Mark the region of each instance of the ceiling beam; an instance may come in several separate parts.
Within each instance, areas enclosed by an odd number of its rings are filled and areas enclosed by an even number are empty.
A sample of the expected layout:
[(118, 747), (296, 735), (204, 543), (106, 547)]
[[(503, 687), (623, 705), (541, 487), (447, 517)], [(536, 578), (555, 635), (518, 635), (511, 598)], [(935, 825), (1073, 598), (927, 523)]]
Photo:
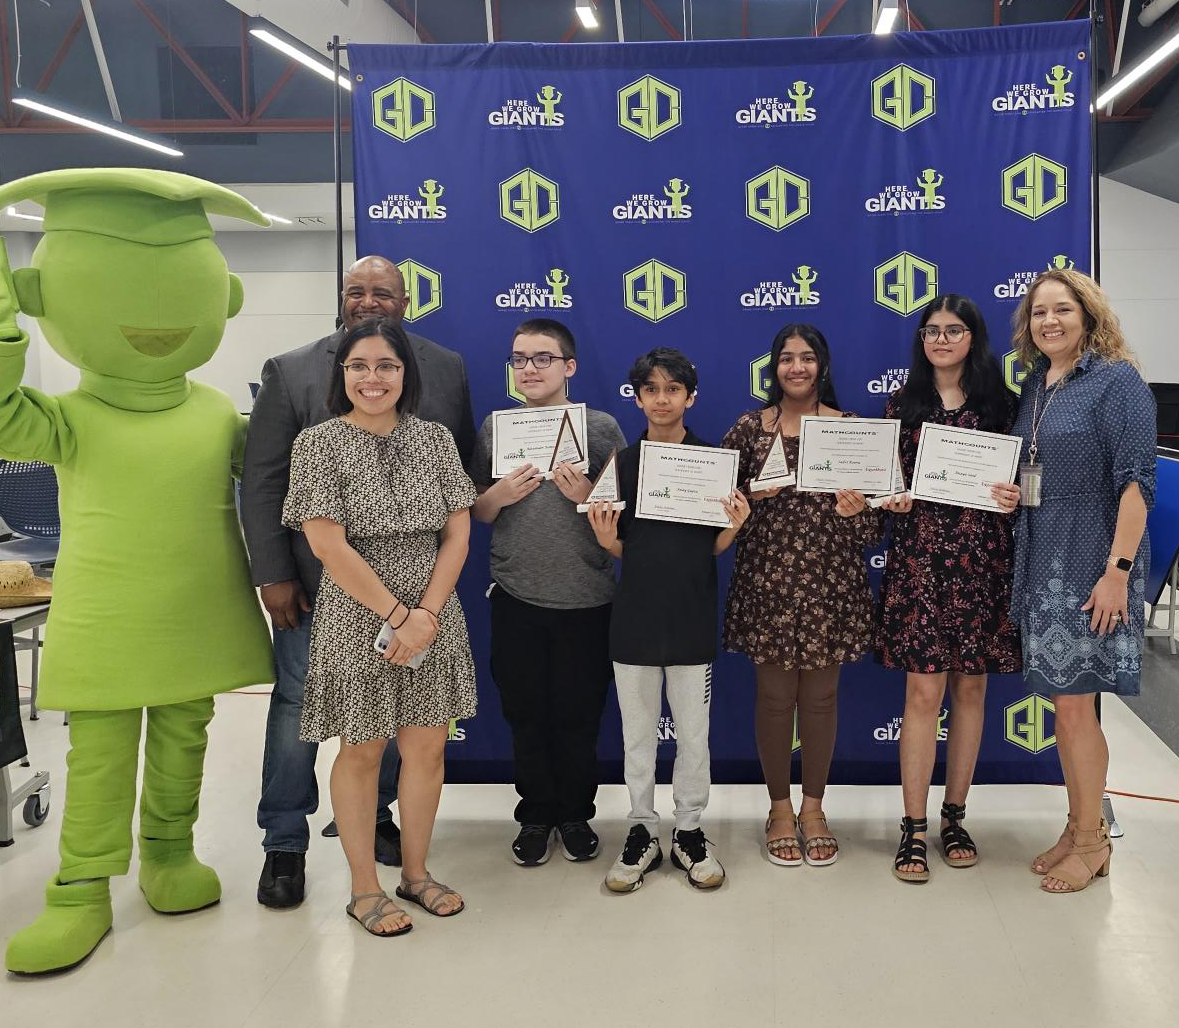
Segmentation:
[(844, 7), (848, 0), (838, 0), (829, 11), (818, 23), (816, 29), (816, 35), (821, 36)]

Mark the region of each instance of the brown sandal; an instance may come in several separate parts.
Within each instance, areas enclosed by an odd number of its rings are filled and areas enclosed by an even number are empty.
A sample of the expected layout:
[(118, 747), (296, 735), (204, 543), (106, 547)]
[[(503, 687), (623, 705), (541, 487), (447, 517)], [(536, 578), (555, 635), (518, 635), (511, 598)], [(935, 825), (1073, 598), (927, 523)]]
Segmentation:
[[(793, 810), (778, 815), (771, 809), (765, 825), (766, 840), (765, 844), (767, 856), (770, 862), (776, 865), (791, 867), (801, 866), (803, 859), (802, 852), (797, 840), (797, 821)], [(788, 834), (770, 838), (770, 825), (775, 822), (789, 823), (791, 827)], [(799, 855), (793, 858), (786, 855), (792, 851)]]
[[(1109, 876), (1112, 853), (1112, 846), (1107, 822), (1102, 818), (1097, 829), (1081, 830), (1074, 825), (1071, 832), (1073, 846), (1063, 859), (1050, 869), (1041, 882), (1041, 890), (1053, 894), (1065, 894), (1082, 891), (1097, 877)], [(1049, 889), (1045, 883), (1049, 877), (1067, 884), (1067, 889)], [(1100, 853), (1105, 850), (1105, 857), (1096, 868), (1085, 857)]]
[[(385, 892), (364, 894), (354, 894), (346, 908), (346, 914), (359, 923), (369, 934), (379, 937), (394, 937), (406, 934), (413, 929), (412, 921), (398, 928), (387, 931), (380, 931), (377, 927), (384, 918), (399, 914), (408, 916), (406, 911), (395, 904)], [(357, 901), (372, 899), (378, 901), (365, 913), (359, 916), (356, 911)]]
[(1070, 810), (1067, 817), (1066, 825), (1060, 836), (1059, 840), (1048, 850), (1034, 858), (1029, 867), (1032, 873), (1042, 877), (1047, 874), (1050, 867), (1059, 861), (1055, 856), (1056, 850), (1061, 850), (1061, 855), (1067, 853), (1071, 843), (1071, 833), (1076, 823)]
[[(839, 853), (837, 839), (831, 834), (824, 812), (820, 810), (799, 814), (797, 821), (803, 838), (804, 848), (804, 858), (807, 864), (814, 867), (829, 866), (837, 861)], [(822, 859), (812, 857), (812, 851), (822, 848), (835, 850), (829, 857)], [(808, 835), (805, 829), (806, 824), (821, 825), (821, 831), (825, 834)]]

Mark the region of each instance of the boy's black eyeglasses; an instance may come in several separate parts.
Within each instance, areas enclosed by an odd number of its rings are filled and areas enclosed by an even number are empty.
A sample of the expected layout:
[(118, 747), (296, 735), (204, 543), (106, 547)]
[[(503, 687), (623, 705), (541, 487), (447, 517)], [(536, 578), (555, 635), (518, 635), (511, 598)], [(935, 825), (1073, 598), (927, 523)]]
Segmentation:
[(523, 370), (530, 361), (537, 370), (544, 370), (550, 367), (554, 360), (566, 361), (570, 358), (543, 352), (528, 356), (517, 354), (512, 354), (509, 360), (510, 366), (516, 370)]

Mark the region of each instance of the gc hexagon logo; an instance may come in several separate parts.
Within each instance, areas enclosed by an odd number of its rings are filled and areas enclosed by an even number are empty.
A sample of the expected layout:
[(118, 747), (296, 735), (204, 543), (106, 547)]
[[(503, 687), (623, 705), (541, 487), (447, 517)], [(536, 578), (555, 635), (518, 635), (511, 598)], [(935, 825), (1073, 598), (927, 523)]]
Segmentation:
[(435, 97), (433, 92), (401, 76), (392, 82), (374, 91), (372, 95), (374, 127), (402, 142), (406, 142), (436, 126)]
[(920, 309), (938, 294), (938, 270), (936, 265), (906, 251), (902, 252), (875, 268), (875, 302), (902, 316), (908, 316)]
[(746, 213), (749, 218), (774, 230), (778, 231), (806, 217), (810, 212), (810, 181), (806, 178), (776, 165), (746, 182)]
[(936, 109), (936, 84), (934, 78), (901, 63), (872, 80), (872, 116), (877, 119), (903, 132), (934, 114)]
[(510, 361), (505, 362), (506, 388), (506, 392), (508, 397), (520, 405), (526, 404), (526, 397), (518, 391), (515, 385), (513, 371)]
[(413, 322), (440, 309), (442, 305), (442, 290), (440, 273), (411, 259), (407, 259), (397, 265), (403, 277), (407, 297), (409, 301), (403, 319), (408, 322)]
[(1028, 372), (1020, 360), (1018, 351), (1013, 350), (1004, 355), (1003, 362), (1004, 380), (1008, 389), (1019, 395), (1022, 389), (1022, 384), (1026, 378)]
[(647, 75), (618, 90), (618, 125), (650, 142), (681, 124), (681, 95), (679, 89), (652, 76)]
[(1005, 708), (1005, 737), (1008, 742), (1033, 754), (1037, 754), (1054, 746), (1056, 742), (1054, 732), (1050, 733), (1047, 726), (1047, 717), (1052, 714), (1054, 727), (1054, 706), (1047, 698), (1037, 694), (1031, 694)]
[(1065, 204), (1067, 200), (1067, 167), (1033, 152), (1021, 160), (1004, 169), (1002, 176), (1003, 188), (1003, 206), (1031, 220), (1035, 220)]
[(526, 168), (500, 183), (500, 214), (503, 219), (530, 233), (538, 231), (559, 218), (559, 187), (556, 183), (530, 168)]
[(773, 372), (771, 368), (771, 353), (768, 352), (750, 362), (750, 392), (752, 397), (763, 402), (769, 402), (769, 392), (773, 379)]
[(643, 317), (652, 322), (657, 322), (683, 309), (686, 305), (686, 277), (683, 272), (659, 261), (652, 259), (626, 272), (624, 276), (624, 305), (626, 309)]

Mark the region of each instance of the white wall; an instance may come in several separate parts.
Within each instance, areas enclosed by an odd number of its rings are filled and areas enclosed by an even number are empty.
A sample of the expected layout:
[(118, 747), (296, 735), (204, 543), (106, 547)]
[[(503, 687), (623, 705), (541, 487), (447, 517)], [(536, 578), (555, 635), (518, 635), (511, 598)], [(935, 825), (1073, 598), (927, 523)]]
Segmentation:
[(1176, 346), (1179, 310), (1179, 204), (1106, 178), (1101, 179), (1101, 228), (1102, 282), (1112, 300), (1130, 344), (1138, 356), (1146, 381), (1179, 383), (1179, 350)]

